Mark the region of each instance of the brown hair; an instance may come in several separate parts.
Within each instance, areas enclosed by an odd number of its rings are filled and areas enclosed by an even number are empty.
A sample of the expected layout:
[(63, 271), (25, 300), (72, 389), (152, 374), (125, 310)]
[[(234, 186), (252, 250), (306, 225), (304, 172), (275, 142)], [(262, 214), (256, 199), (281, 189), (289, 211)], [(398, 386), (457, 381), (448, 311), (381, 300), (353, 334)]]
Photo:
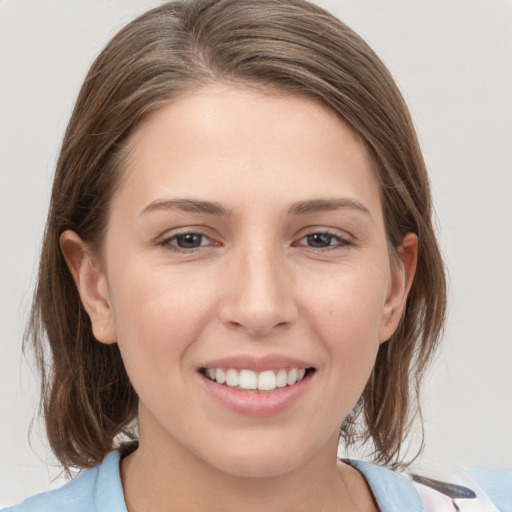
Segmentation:
[(28, 336), (32, 339), (42, 371), (42, 408), (51, 447), (64, 467), (88, 467), (99, 462), (114, 448), (116, 435), (135, 436), (131, 428), (136, 418), (137, 397), (126, 373), (117, 345), (103, 345), (94, 339), (91, 326), (61, 252), (58, 239), (64, 230), (74, 230), (96, 250), (100, 250), (108, 218), (108, 207), (123, 168), (123, 151), (127, 137), (143, 118), (183, 92), (214, 82), (241, 84), (317, 98), (341, 116), (363, 140), (373, 158), (381, 190), (389, 247), (399, 247), (406, 233), (413, 232), (419, 236), (418, 266), (400, 326), (390, 340), (380, 346), (375, 368), (359, 402), (340, 430), (346, 442), (373, 441), (374, 461), (394, 465), (402, 461), (401, 446), (419, 406), (418, 396), (421, 379), (438, 343), (444, 320), (446, 301), (444, 269), (432, 225), (432, 205), (427, 174), (413, 126), (406, 105), (387, 69), (365, 42), (348, 27), (321, 8), (302, 0), (200, 0), (171, 2), (147, 12), (121, 30), (95, 60), (83, 84), (65, 134), (55, 176)]

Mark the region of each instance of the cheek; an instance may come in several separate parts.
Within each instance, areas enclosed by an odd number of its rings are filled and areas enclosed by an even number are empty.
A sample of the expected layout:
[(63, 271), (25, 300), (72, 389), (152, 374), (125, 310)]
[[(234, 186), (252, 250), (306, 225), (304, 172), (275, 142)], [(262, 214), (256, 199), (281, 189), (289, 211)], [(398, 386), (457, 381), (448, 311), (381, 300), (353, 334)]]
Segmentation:
[(389, 285), (389, 275), (385, 265), (376, 265), (371, 269), (358, 272), (354, 269), (326, 278), (308, 294), (308, 300), (302, 303), (314, 332), (323, 342), (328, 352), (330, 364), (337, 379), (350, 383), (349, 388), (353, 387), (354, 391), (362, 391), (373, 367), (379, 346), (379, 332)]
[[(304, 309), (308, 309), (318, 328), (325, 329), (338, 339), (343, 340), (362, 340), (366, 338), (376, 341), (384, 309), (385, 302), (389, 291), (390, 273), (385, 263), (376, 262), (363, 266), (343, 267), (314, 280), (306, 279), (300, 287), (301, 302)], [(315, 282), (315, 286), (310, 286), (311, 282)]]
[(112, 288), (115, 292), (111, 295), (115, 323), (118, 335), (118, 343), (130, 378), (135, 379), (137, 375), (147, 373), (149, 380), (157, 376), (172, 380), (179, 377), (178, 372), (169, 372), (169, 364), (180, 366), (190, 346), (204, 328), (204, 324), (210, 316), (211, 301), (208, 288), (202, 283), (197, 282), (192, 272), (187, 277), (155, 267), (152, 271), (140, 272), (135, 271), (122, 273), (133, 277), (124, 279), (121, 275), (113, 275)]

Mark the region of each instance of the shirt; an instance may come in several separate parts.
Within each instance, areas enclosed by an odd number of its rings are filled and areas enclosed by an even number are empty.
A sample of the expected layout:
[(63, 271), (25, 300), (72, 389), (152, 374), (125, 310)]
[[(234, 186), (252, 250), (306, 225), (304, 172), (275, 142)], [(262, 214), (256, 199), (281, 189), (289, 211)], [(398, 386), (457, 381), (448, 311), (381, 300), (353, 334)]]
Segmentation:
[[(457, 510), (467, 510), (473, 512), (512, 512), (512, 470), (490, 471), (475, 469), (465, 469), (464, 476), (457, 476), (456, 481), (442, 481), (413, 474), (401, 474), (371, 463), (347, 459), (343, 461), (359, 470), (369, 485), (381, 512), (445, 512)], [(4, 509), (3, 512), (127, 512), (120, 476), (120, 449), (108, 454), (102, 463), (79, 475), (58, 489), (42, 493), (29, 498), (17, 505)]]

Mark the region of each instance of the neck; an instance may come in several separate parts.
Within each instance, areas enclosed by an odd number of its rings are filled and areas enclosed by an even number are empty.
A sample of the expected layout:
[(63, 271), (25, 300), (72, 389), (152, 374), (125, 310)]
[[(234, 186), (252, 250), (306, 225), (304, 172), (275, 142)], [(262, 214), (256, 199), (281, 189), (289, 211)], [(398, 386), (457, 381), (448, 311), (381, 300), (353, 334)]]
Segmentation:
[[(365, 481), (357, 471), (337, 460), (337, 433), (310, 456), (298, 457), (289, 464), (283, 464), (277, 473), (275, 467), (259, 468), (259, 474), (253, 475), (242, 474), (233, 463), (222, 468), (215, 462), (204, 460), (159, 428), (150, 420), (146, 423), (139, 415), (139, 428), (140, 440), (138, 449), (123, 459), (121, 465), (121, 478), (128, 512), (169, 512), (178, 510), (185, 512), (202, 512), (206, 510), (213, 512), (261, 512), (312, 511), (321, 512), (352, 511), (377, 511)], [(275, 460), (280, 461), (287, 458), (278, 456)]]
[(187, 458), (175, 451), (141, 442), (139, 448), (122, 460), (121, 471), (124, 493), (128, 512), (141, 512), (149, 510), (156, 512), (169, 512), (177, 510), (188, 512), (218, 511), (227, 512), (256, 512), (311, 511), (377, 511), (366, 484), (356, 470), (338, 462), (336, 455), (323, 460), (320, 456), (306, 462), (301, 466), (285, 474), (271, 477), (248, 477), (229, 474), (207, 464), (191, 454)]

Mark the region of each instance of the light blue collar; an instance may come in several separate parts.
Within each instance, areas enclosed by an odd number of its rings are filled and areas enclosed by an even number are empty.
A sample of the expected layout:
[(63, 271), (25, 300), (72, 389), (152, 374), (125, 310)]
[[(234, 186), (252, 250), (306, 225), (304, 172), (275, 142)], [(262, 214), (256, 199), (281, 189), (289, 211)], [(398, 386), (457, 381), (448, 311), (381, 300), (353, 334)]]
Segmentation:
[(488, 470), (476, 468), (462, 468), (470, 477), (488, 496), (501, 512), (512, 512), (512, 469), (504, 470)]
[(373, 494), (381, 512), (426, 512), (417, 493), (411, 482), (403, 476), (390, 470), (371, 463), (347, 459), (343, 459), (344, 462), (357, 469), (363, 476), (367, 482)]
[(95, 506), (95, 510), (99, 511), (118, 512), (127, 512), (120, 476), (120, 450), (115, 450), (108, 454), (101, 465), (97, 466), (98, 470), (96, 477), (96, 483), (94, 496)]

